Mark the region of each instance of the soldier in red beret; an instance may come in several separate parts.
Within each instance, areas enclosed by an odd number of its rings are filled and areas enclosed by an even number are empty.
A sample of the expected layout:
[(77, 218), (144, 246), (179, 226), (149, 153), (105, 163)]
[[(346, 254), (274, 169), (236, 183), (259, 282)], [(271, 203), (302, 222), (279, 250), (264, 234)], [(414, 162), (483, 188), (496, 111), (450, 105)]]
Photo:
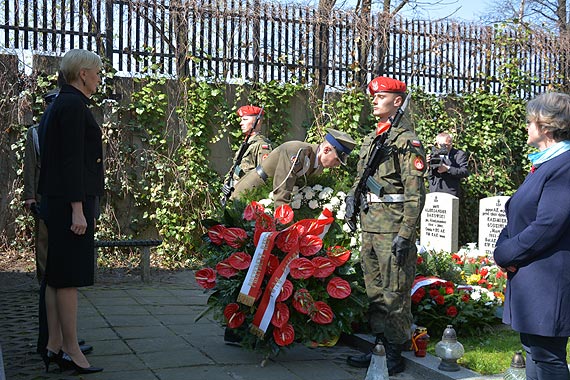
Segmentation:
[[(355, 182), (346, 199), (346, 217), (352, 221), (359, 213), (362, 242), (360, 255), (366, 289), (370, 301), (369, 312), (370, 329), (376, 336), (377, 342), (382, 342), (385, 347), (389, 376), (404, 371), (404, 362), (401, 353), (405, 343), (411, 338), (410, 329), (412, 322), (410, 292), (415, 273), (416, 253), (416, 229), (425, 199), (424, 177), (425, 167), (425, 153), (422, 145), (410, 126), (409, 120), (404, 115), (398, 125), (391, 125), (406, 96), (406, 84), (396, 79), (381, 76), (372, 80), (368, 86), (372, 99), (373, 115), (378, 119), (378, 123), (362, 143)], [(360, 200), (368, 206), (355, 210), (355, 192), (377, 141), (384, 141), (381, 150), (383, 157), (366, 180), (367, 187)], [(349, 357), (347, 361), (351, 366), (368, 367), (371, 359), (371, 353)], [(379, 134), (382, 139), (374, 141)]]
[(225, 177), (222, 192), (227, 198), (231, 194), (234, 184), (241, 178), (250, 171), (256, 168), (269, 154), (272, 150), (271, 142), (268, 138), (261, 134), (262, 119), (264, 112), (262, 108), (252, 105), (246, 105), (238, 108), (237, 113), (240, 118), (240, 128), (245, 137), (243, 142), (245, 151), (240, 158), (240, 150), (235, 154), (232, 167)]

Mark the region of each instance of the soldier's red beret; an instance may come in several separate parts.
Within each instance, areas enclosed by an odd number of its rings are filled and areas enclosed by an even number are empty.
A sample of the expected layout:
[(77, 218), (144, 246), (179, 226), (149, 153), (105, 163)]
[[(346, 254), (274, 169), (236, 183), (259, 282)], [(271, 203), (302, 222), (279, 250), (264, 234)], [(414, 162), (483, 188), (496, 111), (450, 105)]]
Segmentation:
[(373, 95), (379, 92), (404, 93), (405, 93), (407, 88), (406, 84), (396, 79), (391, 78), (382, 76), (380, 76), (373, 79), (368, 85), (368, 89), (371, 95)]
[(241, 107), (237, 110), (237, 115), (241, 117), (246, 116), (256, 116), (261, 113), (262, 116), (265, 112), (259, 107), (251, 105), (246, 105)]

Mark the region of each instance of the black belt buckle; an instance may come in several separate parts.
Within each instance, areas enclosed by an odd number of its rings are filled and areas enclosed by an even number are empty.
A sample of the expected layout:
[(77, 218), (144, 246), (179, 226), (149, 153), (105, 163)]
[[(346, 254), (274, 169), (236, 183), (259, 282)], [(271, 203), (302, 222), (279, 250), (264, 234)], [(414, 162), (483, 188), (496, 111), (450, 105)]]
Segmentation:
[(265, 183), (268, 178), (268, 176), (264, 171), (261, 166), (260, 164), (259, 166), (257, 166), (255, 170), (263, 181), (264, 181)]

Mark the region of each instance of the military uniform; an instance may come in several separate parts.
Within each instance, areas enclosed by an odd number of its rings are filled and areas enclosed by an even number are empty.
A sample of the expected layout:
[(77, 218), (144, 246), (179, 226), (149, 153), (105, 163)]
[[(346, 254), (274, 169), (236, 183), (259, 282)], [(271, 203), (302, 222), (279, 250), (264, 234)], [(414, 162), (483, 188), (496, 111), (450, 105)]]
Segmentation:
[(239, 199), (243, 192), (249, 189), (261, 186), (270, 178), (273, 178), (273, 191), (275, 207), (290, 202), (290, 196), (297, 179), (307, 176), (322, 174), (323, 168), (318, 162), (317, 158), (318, 144), (311, 144), (300, 141), (289, 141), (281, 145), (271, 152), (268, 156), (256, 169), (246, 174), (240, 181), (235, 184), (231, 199)]
[[(410, 339), (410, 327), (412, 323), (412, 316), (410, 310), (410, 291), (415, 275), (416, 249), (414, 243), (403, 267), (397, 266), (391, 250), (392, 242), (397, 235), (414, 242), (416, 238), (416, 228), (425, 200), (425, 191), (423, 177), (425, 169), (425, 152), (415, 133), (401, 125), (406, 122), (403, 119), (399, 126), (390, 129), (385, 145), (388, 149), (388, 157), (380, 164), (373, 177), (383, 188), (384, 196), (379, 198), (369, 192), (367, 198), (369, 208), (368, 212), (361, 211), (360, 217), (362, 233), (361, 260), (367, 292), (370, 302), (369, 310), (370, 326), (373, 333), (384, 334), (389, 342), (400, 344)], [(373, 132), (365, 138), (361, 148), (355, 183), (359, 181), (372, 148), (372, 142), (377, 134)]]
[[(248, 139), (248, 147), (245, 152), (239, 165), (236, 166), (234, 170), (230, 170), (225, 177), (224, 183), (227, 183), (231, 176), (233, 185), (249, 172), (253, 170), (266, 158), (272, 150), (271, 142), (268, 138), (260, 134), (255, 134)], [(235, 163), (238, 157), (237, 156), (239, 152), (236, 152), (233, 163)]]

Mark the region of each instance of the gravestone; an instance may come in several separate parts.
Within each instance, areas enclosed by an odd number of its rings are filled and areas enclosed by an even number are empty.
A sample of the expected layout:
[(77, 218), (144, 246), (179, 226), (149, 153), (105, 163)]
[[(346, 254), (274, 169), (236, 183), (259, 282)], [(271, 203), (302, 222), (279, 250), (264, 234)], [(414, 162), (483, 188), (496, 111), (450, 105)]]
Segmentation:
[(496, 242), (501, 231), (507, 222), (505, 211), (505, 205), (509, 197), (507, 196), (495, 196), (481, 199), (479, 203), (479, 228), (478, 245), (481, 253), (492, 254)]
[(451, 252), (456, 252), (458, 248), (458, 216), (459, 198), (447, 193), (435, 192), (426, 194), (426, 201), (421, 216), (421, 232), (420, 237), (421, 245), (425, 246), (428, 250)]

